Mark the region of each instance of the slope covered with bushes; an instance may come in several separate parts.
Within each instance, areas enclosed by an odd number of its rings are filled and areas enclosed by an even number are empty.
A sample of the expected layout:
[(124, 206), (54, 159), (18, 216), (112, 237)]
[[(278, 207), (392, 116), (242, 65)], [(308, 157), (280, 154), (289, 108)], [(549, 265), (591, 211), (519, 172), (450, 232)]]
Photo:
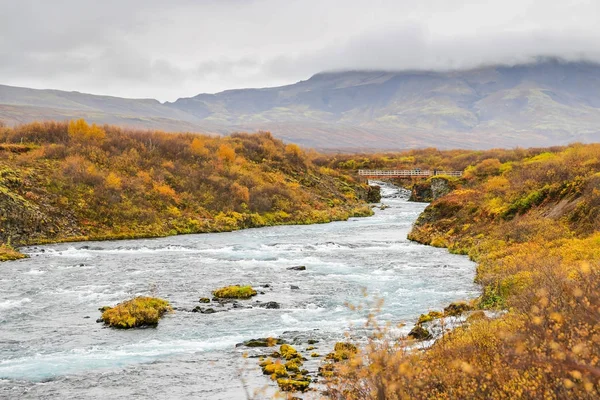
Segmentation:
[(236, 134), (225, 138), (198, 135), (124, 130), (116, 127), (90, 125), (82, 120), (69, 123), (35, 123), (14, 128), (0, 127), (0, 242), (9, 254), (8, 246), (66, 240), (148, 237), (185, 233), (222, 231), (279, 224), (303, 224), (344, 220), (351, 216), (370, 215), (371, 211), (363, 202), (369, 188), (355, 181), (352, 177), (312, 163), (310, 155), (295, 145), (286, 145), (268, 133)]
[(483, 293), (478, 302), (479, 308), (505, 310), (497, 319), (477, 318), (447, 335), (424, 353), (407, 352), (405, 343), (383, 344), (376, 340), (365, 351), (363, 356), (341, 371), (340, 383), (331, 388), (335, 398), (475, 398), (496, 399), (519, 398), (599, 398), (600, 391), (600, 145), (579, 145), (533, 152), (517, 150), (503, 161), (492, 155), (467, 168), (461, 187), (432, 203), (418, 219), (409, 238), (469, 255), (478, 262), (477, 279), (483, 286)]

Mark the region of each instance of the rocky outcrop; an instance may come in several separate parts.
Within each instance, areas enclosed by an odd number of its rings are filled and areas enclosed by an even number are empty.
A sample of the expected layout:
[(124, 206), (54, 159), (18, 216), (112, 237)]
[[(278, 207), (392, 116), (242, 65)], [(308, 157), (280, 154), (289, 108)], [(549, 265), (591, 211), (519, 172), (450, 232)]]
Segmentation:
[(413, 185), (409, 201), (420, 202), (431, 202), (447, 194), (455, 188), (457, 184), (445, 177), (440, 176), (436, 176), (420, 182), (417, 182)]

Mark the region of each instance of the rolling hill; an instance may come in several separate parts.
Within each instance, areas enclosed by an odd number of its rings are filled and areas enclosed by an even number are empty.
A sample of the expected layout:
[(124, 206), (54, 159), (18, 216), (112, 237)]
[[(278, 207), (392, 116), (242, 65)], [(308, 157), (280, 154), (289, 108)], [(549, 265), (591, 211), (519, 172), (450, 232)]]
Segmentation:
[(43, 119), (66, 119), (83, 117), (90, 121), (172, 131), (179, 130), (225, 134), (236, 131), (270, 130), (276, 136), (287, 141), (322, 149), (402, 149), (430, 146), (442, 148), (478, 148), (550, 145), (600, 141), (600, 65), (586, 62), (566, 62), (548, 59), (534, 63), (512, 66), (491, 66), (468, 70), (444, 72), (426, 71), (350, 71), (319, 73), (307, 80), (290, 85), (271, 88), (230, 90), (214, 94), (202, 94), (165, 103), (149, 99), (127, 99), (53, 90), (39, 90), (0, 86), (0, 120), (13, 124)]

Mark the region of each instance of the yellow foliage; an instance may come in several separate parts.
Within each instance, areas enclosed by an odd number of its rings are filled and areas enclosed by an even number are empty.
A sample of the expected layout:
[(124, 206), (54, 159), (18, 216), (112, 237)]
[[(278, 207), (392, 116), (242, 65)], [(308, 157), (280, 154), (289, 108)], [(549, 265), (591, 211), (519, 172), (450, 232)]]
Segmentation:
[(217, 151), (217, 155), (219, 160), (230, 162), (234, 162), (236, 154), (234, 149), (229, 145), (224, 143), (220, 145)]
[(120, 177), (113, 172), (110, 172), (106, 178), (105, 181), (107, 188), (115, 190), (120, 190), (122, 186), (122, 181)]

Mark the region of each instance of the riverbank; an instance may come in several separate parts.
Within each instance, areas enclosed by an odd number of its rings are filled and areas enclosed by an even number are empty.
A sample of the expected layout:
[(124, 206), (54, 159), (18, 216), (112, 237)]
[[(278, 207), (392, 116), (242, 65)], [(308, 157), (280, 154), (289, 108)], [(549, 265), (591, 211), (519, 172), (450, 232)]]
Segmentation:
[(340, 383), (331, 390), (344, 398), (375, 398), (379, 395), (388, 398), (508, 398), (517, 397), (594, 399), (600, 394), (598, 360), (600, 356), (600, 296), (597, 289), (600, 285), (600, 163), (600, 145), (582, 145), (578, 144), (503, 163), (496, 159), (486, 160), (467, 170), (464, 185), (432, 203), (419, 217), (409, 237), (421, 243), (450, 249), (454, 253), (467, 254), (478, 263), (476, 280), (483, 285), (483, 293), (475, 306), (487, 310), (507, 310), (496, 319), (479, 318), (445, 336), (424, 353), (407, 353), (402, 345), (369, 346), (360, 363), (342, 370)]
[[(293, 145), (276, 140), (268, 133), (238, 134), (223, 138), (199, 135), (125, 130), (117, 127), (89, 125), (84, 121), (73, 121), (69, 123), (35, 123), (12, 128), (0, 127), (0, 243), (18, 246), (66, 241), (101, 240), (159, 237), (181, 234), (230, 231), (247, 228), (288, 224), (308, 224), (344, 220), (356, 216), (372, 215), (366, 203), (373, 189), (355, 180), (352, 175), (313, 165), (312, 155)], [(13, 257), (14, 253), (5, 249), (3, 257)]]

